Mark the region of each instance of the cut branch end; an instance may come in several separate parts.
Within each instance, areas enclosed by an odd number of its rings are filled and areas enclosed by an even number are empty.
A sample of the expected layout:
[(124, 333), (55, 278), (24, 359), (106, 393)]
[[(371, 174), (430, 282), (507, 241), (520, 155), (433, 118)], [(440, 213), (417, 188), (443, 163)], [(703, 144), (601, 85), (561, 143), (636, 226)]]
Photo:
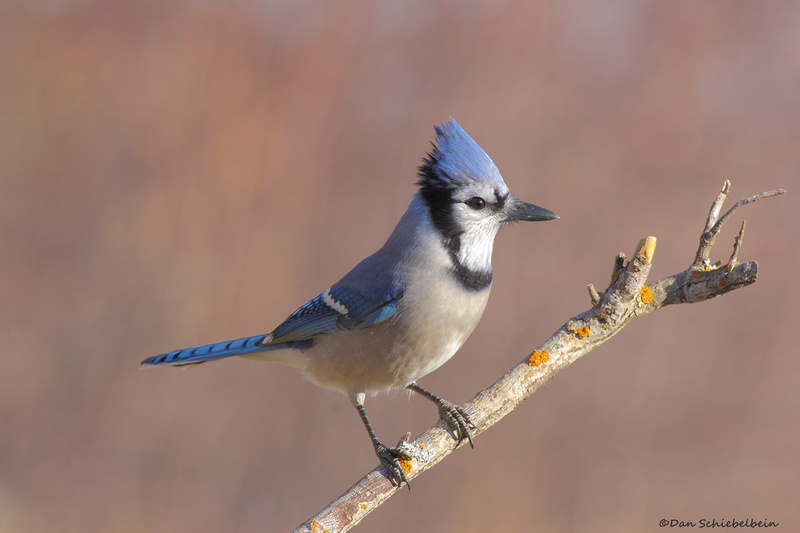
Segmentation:
[(657, 241), (656, 237), (648, 236), (648, 237), (641, 239), (637, 245), (634, 257), (641, 255), (644, 255), (646, 262), (652, 262), (653, 257), (656, 246)]

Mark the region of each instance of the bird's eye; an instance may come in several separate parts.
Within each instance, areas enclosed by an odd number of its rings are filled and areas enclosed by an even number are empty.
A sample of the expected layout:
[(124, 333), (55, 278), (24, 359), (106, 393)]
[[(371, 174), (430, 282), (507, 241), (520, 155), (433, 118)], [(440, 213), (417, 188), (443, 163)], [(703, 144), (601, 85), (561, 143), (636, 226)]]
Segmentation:
[(473, 209), (478, 210), (483, 210), (486, 206), (486, 202), (483, 198), (479, 197), (473, 197), (467, 201), (467, 205)]

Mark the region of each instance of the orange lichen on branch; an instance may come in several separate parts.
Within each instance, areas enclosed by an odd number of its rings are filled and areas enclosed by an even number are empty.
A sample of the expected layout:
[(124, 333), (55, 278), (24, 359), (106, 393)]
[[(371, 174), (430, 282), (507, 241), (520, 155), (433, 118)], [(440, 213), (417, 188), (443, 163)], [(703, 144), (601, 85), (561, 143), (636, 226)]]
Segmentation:
[(585, 326), (581, 328), (577, 328), (570, 326), (567, 329), (567, 330), (578, 335), (580, 338), (584, 338), (589, 336), (590, 331), (588, 326)]
[(638, 297), (639, 301), (644, 304), (649, 303), (653, 298), (653, 292), (649, 287), (645, 285), (640, 291)]
[(544, 363), (550, 360), (549, 354), (547, 350), (540, 351), (536, 349), (529, 357), (528, 361), (529, 365), (534, 366), (539, 366)]
[(703, 274), (716, 270), (712, 265), (704, 265), (703, 270), (695, 270), (693, 273), (693, 277), (697, 277)]
[(313, 531), (321, 531), (324, 533), (329, 533), (329, 531), (322, 526), (317, 520), (311, 520), (313, 521), (309, 524), (309, 528)]
[(412, 464), (410, 458), (407, 457), (403, 455), (402, 455), (398, 457), (398, 461), (405, 472), (407, 474), (411, 472), (412, 468)]

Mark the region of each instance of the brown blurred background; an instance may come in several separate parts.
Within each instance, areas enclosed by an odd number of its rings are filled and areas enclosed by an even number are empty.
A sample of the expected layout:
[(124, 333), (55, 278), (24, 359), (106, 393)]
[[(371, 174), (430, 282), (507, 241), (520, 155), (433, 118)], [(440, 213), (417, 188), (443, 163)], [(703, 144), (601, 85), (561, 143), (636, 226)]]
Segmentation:
[[(718, 241), (714, 259), (727, 259), (740, 220), (749, 220), (740, 260), (759, 260), (759, 283), (702, 305), (670, 307), (639, 321), (557, 377), (500, 424), (414, 483), (361, 523), (363, 531), (656, 531), (659, 519), (769, 519), (780, 523), (780, 531), (800, 531), (798, 266), (800, 146), (800, 4), (795, 2), (597, 1), (492, 2), (154, 1), (7, 0), (0, 4), (0, 340), (0, 532), (99, 531), (286, 531), (300, 524), (377, 464), (360, 421), (345, 398), (310, 385), (291, 368), (233, 359), (188, 370), (138, 370), (142, 358), (175, 348), (268, 332), (300, 304), (323, 289), (383, 243), (413, 194), (416, 167), (433, 137), (432, 125), (453, 116), (494, 159), (515, 195), (558, 212), (561, 221), (506, 228), (495, 246), (495, 290), (482, 323), (457, 357), (420, 383), (453, 401), (464, 403), (590, 303), (585, 285), (606, 283), (614, 255), (648, 234), (659, 238), (651, 280), (684, 270), (692, 260), (705, 216), (724, 179), (734, 183), (730, 201), (783, 186), (790, 194), (741, 209)], [(400, 393), (373, 397), (367, 404), (379, 435), (388, 444), (409, 430), (416, 435), (437, 420), (429, 402)]]

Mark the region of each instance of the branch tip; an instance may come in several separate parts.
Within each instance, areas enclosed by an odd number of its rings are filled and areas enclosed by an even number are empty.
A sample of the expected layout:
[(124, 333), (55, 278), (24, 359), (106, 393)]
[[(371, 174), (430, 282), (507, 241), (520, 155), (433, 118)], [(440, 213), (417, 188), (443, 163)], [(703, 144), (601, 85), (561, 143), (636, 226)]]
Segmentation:
[(740, 229), (738, 234), (735, 238), (732, 254), (728, 262), (729, 266), (735, 265), (737, 261), (746, 225), (746, 221), (743, 221)]
[(626, 254), (623, 252), (619, 252), (614, 260), (614, 265), (612, 268), (612, 272), (610, 281), (609, 286), (613, 285), (617, 280), (619, 276), (619, 272), (625, 267), (625, 262), (627, 258)]
[(590, 295), (590, 299), (593, 307), (597, 306), (600, 300), (600, 296), (594, 286), (590, 283), (587, 287), (588, 291)]
[(730, 190), (731, 184), (730, 180), (726, 179), (719, 194), (712, 204), (707, 219), (704, 230), (704, 232), (708, 232), (714, 225), (717, 222), (721, 208)]
[(656, 244), (656, 237), (649, 236), (640, 240), (638, 243), (632, 259), (627, 266), (627, 271), (632, 273), (638, 271), (646, 265), (651, 263)]
[(714, 236), (720, 231), (723, 224), (738, 208), (744, 205), (755, 202), (762, 199), (777, 196), (785, 193), (785, 189), (779, 189), (760, 193), (741, 200), (732, 206), (713, 226), (710, 230)]
[(641, 239), (637, 245), (637, 247), (634, 256), (644, 255), (648, 262), (652, 262), (652, 260), (656, 246), (657, 241), (656, 237), (648, 236), (648, 237)]

